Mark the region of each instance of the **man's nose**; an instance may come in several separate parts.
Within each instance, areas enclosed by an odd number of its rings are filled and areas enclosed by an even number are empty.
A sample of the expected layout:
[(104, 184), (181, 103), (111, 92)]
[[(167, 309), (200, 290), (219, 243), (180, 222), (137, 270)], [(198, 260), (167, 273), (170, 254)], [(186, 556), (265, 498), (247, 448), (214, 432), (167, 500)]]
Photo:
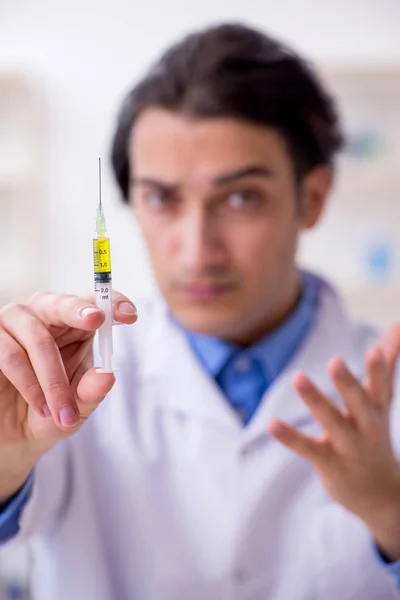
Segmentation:
[(201, 210), (196, 210), (185, 215), (180, 222), (177, 258), (186, 271), (193, 273), (201, 273), (219, 265), (224, 261), (224, 253), (222, 241), (218, 228), (211, 215)]

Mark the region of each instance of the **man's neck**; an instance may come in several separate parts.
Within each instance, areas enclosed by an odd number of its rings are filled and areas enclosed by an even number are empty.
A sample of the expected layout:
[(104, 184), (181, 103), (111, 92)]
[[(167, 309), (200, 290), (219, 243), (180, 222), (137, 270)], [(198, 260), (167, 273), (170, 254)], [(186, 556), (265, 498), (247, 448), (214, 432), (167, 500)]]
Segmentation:
[(272, 315), (268, 315), (268, 319), (259, 323), (253, 328), (244, 333), (226, 340), (227, 341), (243, 347), (247, 347), (257, 342), (281, 325), (289, 316), (294, 311), (300, 300), (302, 291), (300, 273), (294, 280), (285, 302), (281, 302), (277, 308), (276, 312)]

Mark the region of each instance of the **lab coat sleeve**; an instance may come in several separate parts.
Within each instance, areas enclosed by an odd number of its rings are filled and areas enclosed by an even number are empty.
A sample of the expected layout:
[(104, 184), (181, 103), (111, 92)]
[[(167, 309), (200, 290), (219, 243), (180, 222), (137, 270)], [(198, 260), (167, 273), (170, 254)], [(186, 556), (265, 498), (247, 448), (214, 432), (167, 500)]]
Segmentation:
[(395, 561), (397, 562), (387, 564), (386, 567), (391, 574), (395, 579), (396, 581), (397, 587), (400, 591), (400, 561)]
[(32, 479), (32, 487), (27, 501), (20, 512), (18, 526), (18, 531), (15, 539), (25, 539), (37, 533), (45, 533), (56, 529), (63, 518), (70, 500), (71, 492), (72, 468), (69, 449), (69, 439), (60, 442), (50, 451), (41, 458), (35, 466)]
[(378, 561), (380, 561), (396, 580), (398, 589), (400, 590), (400, 561), (389, 562), (384, 558), (380, 552), (378, 547), (374, 543), (374, 548), (375, 548)]
[(311, 561), (314, 566), (313, 571), (315, 590), (315, 598), (319, 600), (386, 600), (400, 600), (400, 591), (398, 585), (397, 578), (378, 557), (369, 531), (363, 522), (337, 504), (329, 503), (318, 515), (313, 524)]
[(33, 472), (17, 494), (8, 502), (0, 508), (0, 545), (9, 541), (17, 535), (19, 528), (19, 518), (31, 494), (33, 485)]

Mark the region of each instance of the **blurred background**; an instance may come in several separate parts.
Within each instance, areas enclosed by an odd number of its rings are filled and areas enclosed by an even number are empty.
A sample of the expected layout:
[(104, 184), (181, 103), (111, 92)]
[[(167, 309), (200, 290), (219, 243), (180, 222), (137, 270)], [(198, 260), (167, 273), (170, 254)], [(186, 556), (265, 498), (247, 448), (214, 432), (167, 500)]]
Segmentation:
[[(352, 313), (383, 326), (400, 318), (400, 164), (400, 0), (281, 0), (277, 2), (270, 0), (180, 0), (136, 2), (132, 0), (0, 0), (0, 304), (27, 299), (38, 288), (78, 294), (92, 289), (92, 240), (97, 200), (98, 156), (103, 156), (103, 196), (112, 244), (114, 286), (134, 298), (156, 292), (144, 247), (130, 210), (121, 204), (109, 167), (109, 144), (120, 102), (125, 93), (165, 46), (192, 29), (227, 20), (241, 20), (283, 39), (315, 63), (333, 94), (337, 97), (349, 143), (340, 159), (336, 187), (322, 226), (306, 238), (301, 249), (301, 263), (327, 276), (339, 286)], [(25, 546), (16, 544), (0, 550), (0, 600), (29, 598), (26, 588), (29, 555)]]

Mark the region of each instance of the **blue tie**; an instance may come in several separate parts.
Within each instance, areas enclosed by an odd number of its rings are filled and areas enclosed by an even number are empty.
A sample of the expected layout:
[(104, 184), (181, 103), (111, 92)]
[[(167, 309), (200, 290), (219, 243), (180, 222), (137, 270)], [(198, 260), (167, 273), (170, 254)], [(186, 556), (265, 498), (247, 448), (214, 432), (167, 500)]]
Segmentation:
[(235, 411), (239, 414), (244, 424), (248, 423), (255, 412), (269, 384), (261, 363), (258, 358), (245, 351), (238, 351), (229, 359), (220, 372), (216, 379), (222, 390), (230, 402)]

